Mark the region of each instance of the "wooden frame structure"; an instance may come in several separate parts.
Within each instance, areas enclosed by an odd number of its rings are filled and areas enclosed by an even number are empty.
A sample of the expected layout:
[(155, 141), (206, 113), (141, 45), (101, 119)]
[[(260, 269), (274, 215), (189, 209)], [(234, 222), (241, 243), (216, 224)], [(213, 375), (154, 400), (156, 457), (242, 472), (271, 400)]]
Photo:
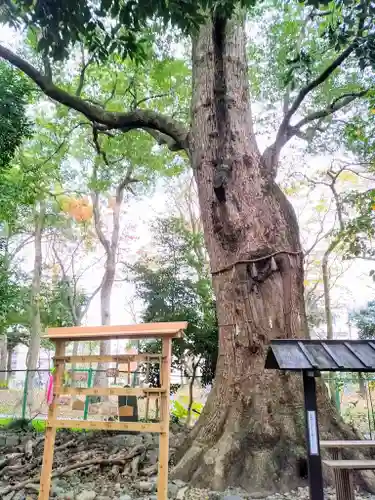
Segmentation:
[[(167, 500), (168, 490), (169, 432), (170, 375), (172, 338), (182, 337), (183, 333), (187, 326), (187, 322), (172, 322), (170, 323), (154, 323), (123, 326), (71, 327), (61, 328), (51, 328), (45, 337), (55, 344), (53, 400), (49, 407), (41, 475), (40, 481), (39, 500), (48, 500), (50, 491), (55, 439), (57, 428), (74, 428), (96, 430), (105, 430), (159, 433), (159, 458), (157, 500)], [(151, 395), (160, 396), (160, 421), (156, 423), (122, 422), (117, 422), (58, 419), (58, 397), (63, 394), (72, 395), (88, 395), (107, 396), (111, 395), (140, 396), (146, 396), (148, 402)], [(76, 363), (148, 361), (155, 356), (161, 360), (160, 371), (160, 388), (131, 388), (127, 387), (105, 388), (75, 388), (63, 386), (63, 379), (66, 363)], [(162, 355), (137, 355), (69, 356), (65, 356), (65, 346), (67, 342), (78, 341), (124, 339), (144, 339), (147, 338), (158, 338), (162, 340)]]

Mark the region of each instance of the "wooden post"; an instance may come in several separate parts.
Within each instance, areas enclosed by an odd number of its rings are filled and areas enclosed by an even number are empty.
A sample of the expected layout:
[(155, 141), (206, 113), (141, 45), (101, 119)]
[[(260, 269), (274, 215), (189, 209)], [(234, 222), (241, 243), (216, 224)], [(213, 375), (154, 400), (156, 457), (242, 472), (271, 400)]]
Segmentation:
[(160, 385), (165, 390), (161, 394), (160, 416), (160, 420), (165, 430), (159, 434), (159, 460), (158, 479), (157, 500), (167, 500), (168, 496), (168, 473), (169, 451), (169, 437), (170, 403), (170, 376), (171, 356), (172, 338), (163, 338), (162, 349), (162, 353), (163, 357), (160, 372)]
[(352, 476), (352, 471), (347, 469), (342, 469), (339, 476), (335, 474), (336, 486), (336, 496), (337, 500), (353, 500), (355, 499), (353, 483)]
[(310, 493), (310, 500), (324, 500), (322, 469), (320, 450), (319, 435), (317, 410), (316, 391), (315, 374), (312, 372), (303, 371), (304, 398), (305, 406), (306, 434), (308, 457), (308, 473)]
[[(149, 378), (150, 364), (150, 360), (148, 356), (146, 356), (146, 373), (145, 380), (148, 385), (149, 382)], [(150, 403), (149, 397), (149, 393), (147, 393), (146, 401), (145, 418), (147, 423), (149, 416), (149, 401)], [(161, 368), (158, 369), (161, 370)]]
[[(48, 500), (50, 491), (55, 439), (56, 435), (56, 427), (54, 422), (56, 421), (58, 409), (58, 395), (55, 395), (48, 411), (48, 419), (45, 438), (43, 459), (38, 500)], [(62, 384), (65, 365), (65, 361), (57, 360), (55, 363), (54, 382), (53, 387), (54, 391)], [(65, 342), (61, 340), (56, 340), (56, 356), (64, 356), (65, 350)]]

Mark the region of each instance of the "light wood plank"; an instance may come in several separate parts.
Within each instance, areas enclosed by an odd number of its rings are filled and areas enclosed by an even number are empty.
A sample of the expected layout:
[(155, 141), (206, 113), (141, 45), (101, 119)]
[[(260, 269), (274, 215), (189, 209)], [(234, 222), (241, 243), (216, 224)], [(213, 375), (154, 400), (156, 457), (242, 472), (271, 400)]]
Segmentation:
[(162, 386), (166, 388), (166, 392), (161, 395), (160, 415), (160, 419), (164, 426), (165, 432), (160, 433), (159, 440), (159, 453), (158, 476), (157, 500), (167, 500), (168, 496), (168, 474), (169, 452), (169, 429), (170, 413), (169, 409), (170, 401), (170, 378), (171, 356), (172, 341), (170, 339), (163, 339), (162, 348), (163, 361), (160, 372), (160, 382)]
[(323, 460), (323, 464), (329, 467), (337, 469), (360, 470), (375, 469), (375, 460)]
[(95, 388), (77, 388), (61, 386), (54, 389), (54, 395), (84, 395), (91, 396), (89, 395), (102, 396), (119, 396), (119, 395), (143, 397), (147, 395), (151, 397), (156, 395), (157, 396), (162, 393), (165, 393), (165, 388), (133, 388), (125, 387)]
[(154, 363), (160, 360), (160, 355), (156, 354), (149, 355), (141, 354), (139, 355), (102, 355), (73, 356), (55, 357), (54, 359), (58, 360), (65, 361), (65, 363), (86, 363), (109, 362), (142, 362), (149, 361)]
[(375, 447), (375, 440), (336, 440), (338, 441), (330, 440), (325, 440), (327, 441), (322, 440), (321, 442), (320, 440), (320, 447), (323, 448), (356, 448), (371, 447)]
[[(54, 448), (56, 433), (56, 429), (52, 426), (47, 425), (44, 447), (42, 467), (38, 500), (49, 500), (49, 495), (51, 483), (51, 477), (53, 462)], [(59, 361), (55, 363), (54, 382), (54, 386), (61, 384), (64, 372), (64, 362)], [(54, 420), (57, 418), (58, 408), (58, 402), (57, 397), (55, 394), (53, 400), (48, 410), (48, 420)], [(63, 356), (65, 351), (65, 343), (62, 341), (56, 341), (56, 352), (57, 356)]]
[(103, 326), (85, 326), (73, 327), (49, 328), (46, 335), (43, 336), (52, 340), (59, 339), (63, 339), (67, 341), (80, 340), (97, 340), (109, 338), (113, 339), (128, 338), (170, 338), (182, 337), (184, 331), (187, 327), (187, 322), (161, 322), (159, 323), (148, 323), (131, 325)]
[(128, 422), (117, 422), (76, 420), (58, 419), (60, 420), (49, 420), (46, 425), (56, 428), (73, 428), (91, 430), (102, 430), (123, 431), (144, 432), (157, 433), (164, 432), (165, 428), (161, 423), (150, 423)]

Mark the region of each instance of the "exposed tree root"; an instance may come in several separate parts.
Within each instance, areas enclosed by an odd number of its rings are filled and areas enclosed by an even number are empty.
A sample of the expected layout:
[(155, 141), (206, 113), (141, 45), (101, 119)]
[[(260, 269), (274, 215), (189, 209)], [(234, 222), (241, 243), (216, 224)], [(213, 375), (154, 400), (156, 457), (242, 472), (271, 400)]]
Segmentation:
[[(134, 478), (143, 473), (143, 469), (146, 464), (146, 476), (156, 472), (157, 468), (153, 466), (147, 468), (147, 450), (155, 445), (147, 446), (143, 444), (138, 444), (127, 450), (122, 447), (114, 447), (112, 442), (100, 439), (101, 435), (89, 439), (83, 436), (76, 437), (55, 447), (54, 462), (54, 467), (51, 478), (57, 478), (72, 471), (88, 470), (91, 472), (97, 469), (112, 467), (110, 473), (115, 476), (119, 474), (129, 474)], [(40, 474), (35, 474), (35, 470), (41, 466), (43, 449), (39, 440), (39, 443), (34, 442), (23, 447), (23, 453), (14, 453), (7, 456), (0, 462), (0, 476), (11, 484), (16, 478), (17, 481), (0, 490), (0, 498), (7, 494), (25, 489), (39, 491)], [(34, 472), (33, 477), (26, 477), (30, 472)], [(72, 455), (72, 448), (77, 452)]]
[[(217, 490), (224, 490), (231, 486), (239, 486), (248, 491), (287, 491), (300, 486), (306, 486), (306, 475), (300, 473), (300, 463), (306, 456), (305, 439), (305, 428), (301, 382), (295, 375), (278, 376), (263, 374), (273, 378), (272, 383), (257, 383), (255, 373), (251, 380), (257, 384), (260, 390), (253, 389), (253, 394), (246, 399), (245, 387), (242, 401), (238, 394), (232, 399), (213, 393), (214, 401), (217, 410), (212, 419), (205, 412), (184, 443), (179, 446), (175, 458), (175, 466), (169, 476), (187, 481), (196, 487)], [(340, 440), (360, 439), (359, 435), (338, 416), (319, 384), (318, 398), (320, 438), (324, 440)], [(371, 472), (355, 474), (357, 484), (370, 491), (375, 490), (375, 475)], [(347, 449), (344, 458), (355, 459), (371, 458), (371, 451), (352, 450)], [(323, 468), (327, 485), (332, 482), (333, 477), (329, 470)], [(329, 458), (329, 451), (322, 450), (323, 458)], [(263, 386), (268, 387), (268, 391), (262, 390)], [(208, 409), (212, 401), (207, 402)]]

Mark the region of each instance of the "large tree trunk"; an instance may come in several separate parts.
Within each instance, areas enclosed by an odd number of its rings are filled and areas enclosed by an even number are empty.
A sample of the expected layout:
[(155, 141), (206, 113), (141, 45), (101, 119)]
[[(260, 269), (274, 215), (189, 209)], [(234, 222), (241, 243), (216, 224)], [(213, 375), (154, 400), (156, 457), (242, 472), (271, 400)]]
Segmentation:
[[(249, 102), (244, 24), (240, 22), (218, 20), (203, 27), (193, 45), (193, 96), (190, 152), (197, 183), (206, 244), (210, 258), (219, 324), (219, 355), (214, 385), (201, 417), (177, 455), (173, 475), (196, 485), (220, 490), (230, 485), (241, 486), (249, 490), (289, 488), (302, 483), (298, 473), (299, 458), (305, 456), (305, 439), (302, 386), (299, 376), (264, 370), (266, 348), (270, 339), (302, 337), (306, 332), (303, 296), (303, 267), (297, 220), (292, 207), (262, 162), (253, 134)], [(324, 436), (338, 425), (331, 407), (322, 397), (324, 417), (321, 421)]]
[(42, 239), (45, 211), (45, 207), (42, 201), (38, 209), (37, 207), (34, 212), (35, 233), (34, 240), (34, 263), (30, 297), (30, 341), (27, 356), (27, 366), (28, 374), (27, 378), (28, 396), (28, 401), (30, 408), (33, 401), (33, 384), (38, 363), (40, 348), (41, 323), (40, 314), (40, 296), (42, 265)]

